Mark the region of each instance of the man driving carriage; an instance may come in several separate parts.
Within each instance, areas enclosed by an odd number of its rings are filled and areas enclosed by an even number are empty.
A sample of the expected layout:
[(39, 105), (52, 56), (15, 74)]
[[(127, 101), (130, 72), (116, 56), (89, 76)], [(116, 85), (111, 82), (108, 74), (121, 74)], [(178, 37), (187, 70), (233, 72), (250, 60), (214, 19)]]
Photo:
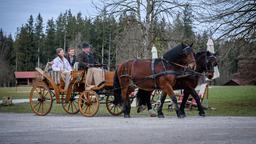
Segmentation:
[(82, 47), (82, 51), (78, 56), (79, 67), (80, 71), (82, 69), (87, 69), (94, 66), (96, 64), (96, 60), (95, 60), (94, 56), (91, 51), (91, 47), (88, 43), (84, 43), (80, 46)]
[(91, 47), (88, 43), (84, 43), (80, 46), (82, 47), (82, 51), (78, 56), (77, 61), (78, 59), (79, 65), (78, 63), (79, 70), (86, 70), (87, 72), (86, 78), (85, 81), (87, 86), (91, 86), (94, 85), (99, 86), (103, 84), (104, 84), (105, 80), (105, 76), (104, 71), (105, 70), (98, 68), (95, 67), (100, 66), (95, 59), (91, 49)]

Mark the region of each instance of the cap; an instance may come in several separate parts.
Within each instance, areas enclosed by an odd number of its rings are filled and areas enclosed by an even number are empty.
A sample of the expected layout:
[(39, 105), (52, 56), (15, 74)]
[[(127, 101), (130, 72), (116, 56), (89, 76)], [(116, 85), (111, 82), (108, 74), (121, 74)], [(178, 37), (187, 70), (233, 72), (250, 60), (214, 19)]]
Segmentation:
[(87, 43), (83, 43), (82, 46), (82, 48), (91, 48), (91, 46)]

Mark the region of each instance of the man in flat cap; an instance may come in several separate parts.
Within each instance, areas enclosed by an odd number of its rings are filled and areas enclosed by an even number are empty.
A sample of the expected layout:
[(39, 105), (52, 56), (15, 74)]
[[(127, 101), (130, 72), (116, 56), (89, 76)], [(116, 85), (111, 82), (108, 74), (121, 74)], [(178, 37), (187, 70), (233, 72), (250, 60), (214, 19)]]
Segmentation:
[(86, 71), (89, 67), (93, 67), (96, 63), (94, 56), (91, 51), (91, 47), (88, 43), (84, 43), (80, 46), (82, 47), (82, 52), (78, 55), (79, 69), (86, 69)]
[(104, 70), (100, 68), (96, 68), (97, 63), (94, 57), (94, 56), (91, 51), (91, 47), (88, 43), (84, 43), (80, 46), (82, 46), (82, 52), (78, 55), (79, 69), (85, 70), (87, 71), (86, 76), (85, 83), (87, 87), (93, 86), (94, 85), (99, 86), (105, 83), (105, 75)]

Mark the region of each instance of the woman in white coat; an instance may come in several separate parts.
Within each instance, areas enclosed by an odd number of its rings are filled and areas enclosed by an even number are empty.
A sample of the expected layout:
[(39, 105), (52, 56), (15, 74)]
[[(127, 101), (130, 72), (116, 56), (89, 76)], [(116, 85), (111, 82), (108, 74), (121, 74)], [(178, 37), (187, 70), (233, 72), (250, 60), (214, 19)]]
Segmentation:
[(61, 48), (57, 48), (56, 51), (57, 56), (53, 61), (52, 70), (55, 71), (60, 71), (62, 77), (65, 82), (65, 86), (64, 90), (66, 91), (70, 82), (71, 76), (71, 74), (70, 74), (72, 70), (72, 68), (68, 61), (64, 56), (64, 50)]

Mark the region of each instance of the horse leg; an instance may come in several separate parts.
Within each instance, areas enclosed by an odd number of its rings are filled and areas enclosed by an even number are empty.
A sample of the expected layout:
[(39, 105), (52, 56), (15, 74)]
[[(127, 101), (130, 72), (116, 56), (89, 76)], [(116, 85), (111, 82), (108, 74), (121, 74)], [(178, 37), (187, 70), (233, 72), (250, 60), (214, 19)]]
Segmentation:
[(125, 101), (123, 106), (124, 114), (124, 118), (130, 118), (130, 114), (131, 106), (129, 99), (128, 101)]
[(199, 113), (200, 116), (205, 117), (205, 113), (200, 101), (200, 98), (197, 93), (194, 89), (190, 89), (190, 92), (193, 97), (195, 100), (196, 101)]
[(145, 91), (141, 89), (139, 89), (136, 96), (137, 101), (138, 105), (137, 113), (138, 113), (142, 112), (145, 108), (144, 105), (146, 105), (146, 97), (145, 99), (144, 94), (146, 94), (146, 91)]
[(174, 103), (175, 105), (175, 110), (178, 118), (184, 118), (180, 111), (178, 104), (177, 99), (174, 93), (171, 85), (167, 86), (169, 87), (166, 87), (165, 91), (170, 97)]
[(147, 106), (148, 110), (151, 110), (152, 108), (151, 101), (150, 100), (152, 92), (150, 91), (145, 92), (145, 96), (144, 94), (145, 100), (145, 105)]
[(171, 98), (174, 104), (177, 117), (180, 118), (184, 118), (185, 117), (184, 114), (183, 115), (178, 105), (177, 99), (175, 95), (174, 94)]
[(151, 97), (152, 91), (147, 91), (145, 94), (145, 103), (147, 106), (149, 115), (151, 116), (149, 117), (156, 117), (157, 114), (156, 113), (152, 108), (151, 99), (150, 101)]
[(164, 114), (163, 114), (162, 110), (166, 97), (167, 94), (164, 92), (163, 91), (160, 97), (160, 104), (157, 111), (158, 113), (158, 118), (164, 118)]
[(124, 118), (130, 118), (130, 111), (131, 107), (129, 98), (128, 93), (128, 88), (124, 88), (123, 90), (122, 88), (123, 103), (124, 101), (123, 106)]
[(184, 93), (181, 105), (180, 106), (181, 115), (182, 113), (183, 117), (186, 117), (185, 111), (184, 111), (186, 104), (187, 101), (189, 96), (189, 90), (188, 89), (184, 89)]

